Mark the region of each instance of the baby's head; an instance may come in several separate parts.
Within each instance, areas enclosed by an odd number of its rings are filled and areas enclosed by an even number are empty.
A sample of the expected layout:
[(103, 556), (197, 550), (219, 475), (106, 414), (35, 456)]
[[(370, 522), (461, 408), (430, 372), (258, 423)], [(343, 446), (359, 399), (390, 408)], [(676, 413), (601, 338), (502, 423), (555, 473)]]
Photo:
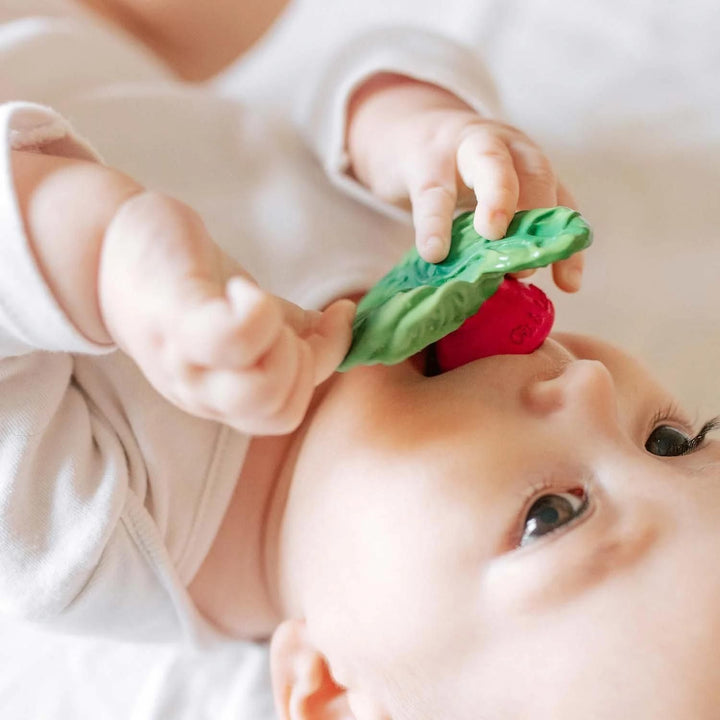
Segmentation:
[[(692, 449), (693, 432), (668, 395), (639, 363), (607, 344), (581, 336), (557, 335), (533, 355), (489, 357), (434, 377), (425, 377), (416, 362), (360, 368), (335, 377), (311, 419), (295, 467), (281, 539), (281, 585), (289, 617), (273, 638), (273, 671), (277, 701), (292, 720), (354, 717), (358, 720), (527, 720), (602, 719), (713, 720), (720, 705), (720, 444), (708, 440)], [(352, 715), (330, 714), (347, 703)]]

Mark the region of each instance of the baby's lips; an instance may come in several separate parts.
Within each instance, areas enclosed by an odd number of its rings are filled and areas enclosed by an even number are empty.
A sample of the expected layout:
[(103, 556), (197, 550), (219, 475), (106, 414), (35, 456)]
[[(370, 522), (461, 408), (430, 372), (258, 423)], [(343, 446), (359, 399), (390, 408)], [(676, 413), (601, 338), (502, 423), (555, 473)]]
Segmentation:
[(451, 370), (474, 360), (500, 354), (524, 354), (531, 353), (540, 346), (550, 333), (554, 320), (554, 307), (544, 292), (534, 285), (526, 285), (511, 277), (506, 277), (493, 295), (481, 305), (477, 313), (466, 320), (459, 328), (437, 341), (436, 346), (437, 361), (442, 372)]

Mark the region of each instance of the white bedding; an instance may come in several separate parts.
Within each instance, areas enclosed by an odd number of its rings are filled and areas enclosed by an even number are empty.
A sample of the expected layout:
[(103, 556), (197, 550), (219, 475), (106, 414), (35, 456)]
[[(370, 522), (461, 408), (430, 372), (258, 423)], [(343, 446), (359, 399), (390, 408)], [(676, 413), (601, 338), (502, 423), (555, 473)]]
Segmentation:
[[(681, 4), (655, 0), (368, 0), (299, 0), (257, 50), (222, 79), (224, 91), (239, 93), (284, 111), (289, 107), (299, 73), (352, 32), (377, 23), (405, 21), (448, 32), (477, 46), (496, 77), (509, 119), (543, 144), (596, 230), (596, 242), (588, 259), (585, 290), (577, 297), (554, 296), (559, 327), (597, 333), (614, 340), (643, 356), (699, 416), (720, 412), (720, 335), (718, 328), (720, 240), (715, 216), (720, 185), (720, 7), (712, 0), (691, 0)], [(117, 645), (55, 637), (5, 623), (0, 625), (0, 719), (5, 720), (187, 720), (272, 719), (264, 648), (230, 644), (208, 655), (187, 657), (171, 647)]]
[(14, 625), (5, 621), (0, 626), (0, 719), (5, 720), (271, 720), (275, 717), (269, 687), (267, 649), (260, 645), (232, 643), (217, 647), (211, 652), (191, 654), (169, 645), (137, 645), (51, 635), (28, 627)]

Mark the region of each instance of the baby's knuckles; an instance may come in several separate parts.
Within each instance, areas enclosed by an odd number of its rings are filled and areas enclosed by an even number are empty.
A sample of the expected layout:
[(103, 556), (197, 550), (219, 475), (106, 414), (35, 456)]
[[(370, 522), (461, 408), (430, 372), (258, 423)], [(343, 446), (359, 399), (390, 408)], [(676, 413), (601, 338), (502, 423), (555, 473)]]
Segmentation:
[(532, 160), (527, 166), (526, 171), (527, 175), (531, 182), (542, 188), (546, 188), (554, 192), (557, 185), (557, 178), (554, 167), (549, 159), (538, 149), (537, 151), (531, 155)]
[(407, 175), (416, 173), (419, 166), (437, 166), (454, 157), (462, 137), (462, 132), (469, 126), (481, 126), (488, 123), (472, 111), (456, 108), (423, 108), (402, 116), (388, 129), (373, 133), (363, 142), (358, 143), (357, 147), (363, 158), (351, 158), (356, 169), (366, 168), (358, 173), (359, 179), (384, 200), (398, 204), (407, 197)]
[(489, 123), (472, 112), (454, 110), (430, 110), (413, 117), (408, 118), (406, 126), (401, 128), (398, 134), (398, 147), (402, 148), (408, 162), (414, 163), (429, 156), (436, 158), (436, 162), (454, 161), (459, 147), (466, 133), (473, 131), (483, 131)]
[(235, 333), (235, 339), (242, 347), (247, 365), (255, 362), (261, 354), (265, 352), (273, 342), (277, 340), (283, 329), (283, 323), (282, 312), (275, 298), (267, 293), (258, 290), (257, 294), (248, 297), (241, 307), (235, 306), (237, 320), (238, 324)]

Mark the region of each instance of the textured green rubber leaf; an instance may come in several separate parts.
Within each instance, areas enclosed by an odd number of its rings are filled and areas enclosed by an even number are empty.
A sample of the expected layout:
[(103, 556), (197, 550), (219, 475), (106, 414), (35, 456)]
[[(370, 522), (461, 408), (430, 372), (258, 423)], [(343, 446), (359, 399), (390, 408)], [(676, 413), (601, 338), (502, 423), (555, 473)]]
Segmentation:
[(556, 207), (517, 212), (511, 222), (504, 239), (489, 242), (473, 230), (473, 212), (468, 212), (456, 218), (452, 228), (451, 248), (447, 258), (439, 264), (425, 262), (414, 248), (360, 300), (354, 321), (352, 345), (338, 370), (345, 371), (357, 365), (396, 364), (456, 329), (469, 317), (477, 312), (481, 304), (497, 290), (505, 274), (549, 265), (589, 246), (592, 240), (592, 230), (578, 212), (565, 207)]

